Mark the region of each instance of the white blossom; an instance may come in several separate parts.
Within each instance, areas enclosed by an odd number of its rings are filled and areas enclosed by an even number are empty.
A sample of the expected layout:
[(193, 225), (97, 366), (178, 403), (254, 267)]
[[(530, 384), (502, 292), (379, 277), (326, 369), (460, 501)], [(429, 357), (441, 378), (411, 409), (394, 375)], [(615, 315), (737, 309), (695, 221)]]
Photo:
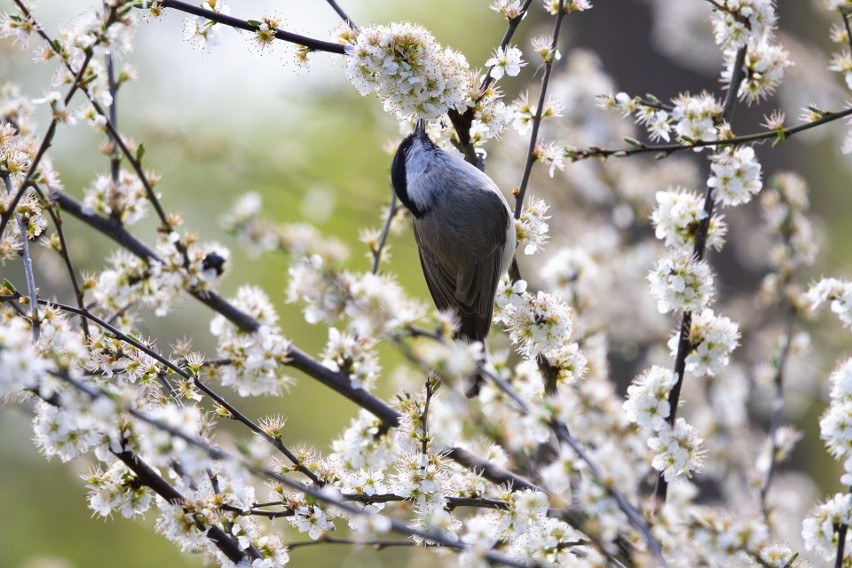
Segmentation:
[(560, 348), (569, 339), (573, 329), (573, 316), (570, 307), (556, 294), (540, 291), (534, 295), (524, 292), (524, 305), (513, 309), (506, 315), (502, 316), (510, 333), (510, 337), (514, 343), (519, 344), (520, 351), (528, 358), (534, 358), (540, 354), (547, 355)]
[(712, 174), (708, 180), (707, 185), (714, 190), (714, 195), (723, 206), (734, 206), (748, 203), (754, 194), (758, 193), (762, 188), (761, 167), (755, 156), (754, 149), (749, 146), (740, 146), (738, 147), (728, 147), (711, 157), (711, 168)]
[(695, 97), (685, 94), (680, 96), (673, 101), (674, 107), (671, 113), (672, 118), (675, 122), (675, 131), (680, 139), (688, 143), (692, 141), (707, 141), (717, 139), (716, 121), (722, 114), (722, 106), (711, 94), (703, 93)]
[(80, 476), (85, 480), (90, 491), (88, 495), (89, 506), (95, 514), (105, 517), (110, 516), (116, 511), (126, 518), (132, 518), (143, 515), (150, 507), (154, 500), (151, 490), (138, 482), (136, 477), (121, 461), (115, 461), (111, 467), (105, 471), (97, 468), (89, 474)]
[(129, 225), (136, 223), (145, 215), (147, 202), (145, 189), (138, 176), (125, 170), (121, 170), (115, 183), (110, 175), (99, 175), (85, 193), (83, 201), (84, 206), (98, 214), (118, 220)]
[(322, 356), (322, 364), (332, 370), (346, 375), (352, 382), (353, 387), (366, 389), (368, 390), (372, 388), (381, 369), (377, 354), (374, 350), (375, 340), (369, 336), (358, 337), (346, 332), (342, 332), (335, 328), (329, 328), (329, 338)]
[(384, 105), (385, 110), (392, 113), (402, 120), (417, 116), (426, 120), (437, 118), (451, 109), (463, 110), (467, 103), (467, 93), (469, 65), (461, 54), (448, 48), (443, 49), (425, 28), (410, 23), (393, 23), (389, 26), (361, 27), (352, 44), (347, 46), (347, 77), (361, 95), (375, 92)]
[[(825, 561), (833, 561), (837, 553), (838, 542), (837, 537), (837, 526), (852, 524), (852, 497), (849, 493), (843, 494), (837, 493), (829, 500), (813, 509), (810, 514), (802, 523), (802, 535), (806, 549), (816, 551)], [(845, 544), (849, 546), (849, 535)]]
[(775, 26), (777, 18), (772, 0), (722, 0), (712, 14), (713, 29), (716, 43), (723, 47), (737, 48), (745, 45), (750, 40), (758, 40), (770, 37)]
[(656, 299), (659, 313), (667, 313), (673, 311), (696, 311), (705, 307), (715, 294), (715, 287), (711, 270), (704, 260), (695, 260), (689, 252), (681, 251), (672, 251), (667, 255), (661, 258), (648, 276), (652, 296)]
[(517, 47), (511, 46), (505, 47), (498, 47), (490, 58), (485, 62), (485, 66), (490, 69), (490, 75), (495, 79), (499, 79), (506, 75), (512, 77), (517, 76), (520, 72), (521, 68), (527, 63), (523, 60), (521, 51)]
[(657, 471), (661, 472), (667, 482), (671, 482), (683, 475), (689, 478), (693, 472), (700, 471), (703, 464), (703, 456), (704, 452), (700, 450), (700, 446), (703, 441), (698, 435), (694, 427), (690, 425), (682, 418), (678, 418), (672, 427), (666, 421), (655, 437), (648, 439), (648, 447), (656, 453), (651, 464)]
[[(663, 240), (668, 247), (690, 251), (694, 248), (696, 233), (701, 222), (707, 218), (707, 214), (704, 208), (704, 199), (696, 193), (688, 191), (682, 188), (676, 188), (656, 193), (657, 206), (650, 218), (655, 226), (655, 234), (657, 238)], [(720, 250), (723, 244), (727, 227), (720, 217), (714, 215), (709, 221), (706, 238), (706, 247), (713, 249)]]
[[(698, 313), (693, 314), (692, 324), (690, 328), (689, 345), (685, 362), (686, 370), (697, 375), (715, 375), (728, 364), (731, 352), (739, 345), (739, 330), (738, 325), (725, 316), (718, 316), (710, 309), (705, 309)], [(668, 344), (673, 357), (677, 352), (680, 339), (679, 330), (670, 339)]]
[(657, 366), (653, 366), (637, 376), (627, 390), (627, 399), (623, 405), (624, 412), (630, 420), (645, 430), (656, 432), (661, 430), (670, 414), (669, 394), (677, 379), (676, 375), (669, 369)]
[(831, 302), (831, 309), (838, 317), (845, 327), (852, 329), (852, 282), (845, 282), (835, 278), (824, 278), (811, 286), (807, 292), (805, 298), (810, 304), (810, 308), (814, 310), (818, 309), (822, 304), (830, 300)]
[[(785, 69), (793, 64), (790, 54), (781, 46), (764, 40), (756, 42), (750, 42), (744, 63), (744, 77), (739, 86), (738, 96), (750, 104), (757, 103), (773, 94), (782, 81)], [(733, 68), (736, 60), (736, 49), (726, 51), (726, 66), (722, 74), (722, 82), (729, 86), (734, 70)]]
[(534, 254), (543, 248), (548, 238), (549, 228), (547, 221), (550, 217), (547, 213), (549, 209), (549, 205), (542, 199), (531, 197), (528, 201), (527, 205), (520, 217), (515, 222), (516, 233), (518, 246), (523, 248), (525, 254), (530, 255)]

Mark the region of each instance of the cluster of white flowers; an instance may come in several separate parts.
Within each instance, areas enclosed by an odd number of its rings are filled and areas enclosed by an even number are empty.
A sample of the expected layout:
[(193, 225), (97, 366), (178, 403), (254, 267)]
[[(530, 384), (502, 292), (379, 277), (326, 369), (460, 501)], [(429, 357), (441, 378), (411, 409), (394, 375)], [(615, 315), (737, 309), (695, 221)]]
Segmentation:
[[(737, 324), (726, 317), (716, 315), (711, 309), (707, 308), (698, 313), (693, 314), (689, 337), (689, 346), (686, 359), (686, 370), (698, 376), (705, 375), (715, 376), (724, 367), (728, 365), (731, 352), (739, 345), (739, 328)], [(669, 340), (669, 347), (673, 356), (677, 353), (681, 333), (677, 332)]]
[[(20, 116), (25, 122), (16, 127), (7, 122), (0, 123), (0, 171), (3, 175), (3, 182), (0, 186), (0, 213), (4, 218), (8, 215), (17, 215), (16, 222), (7, 224), (0, 239), (0, 261), (15, 258), (22, 248), (23, 238), (30, 240), (35, 239), (42, 235), (47, 225), (40, 200), (31, 188), (26, 188), (15, 206), (14, 212), (10, 211), (14, 197), (30, 168), (37, 149), (24, 129), (29, 127), (27, 116), (31, 107), (26, 99), (22, 97), (17, 89), (10, 86), (0, 86), (0, 95), (4, 104), (2, 108), (11, 114), (10, 118), (16, 120), (18, 113), (28, 113)], [(41, 181), (52, 187), (61, 188), (58, 178), (53, 170), (50, 160), (45, 158), (41, 163), (37, 172), (33, 179)]]
[(375, 349), (376, 340), (369, 336), (357, 336), (331, 327), (329, 331), (329, 338), (322, 356), (322, 364), (334, 371), (345, 374), (352, 382), (353, 387), (371, 390), (381, 369)]
[(773, 34), (777, 18), (774, 6), (774, 0), (723, 0), (713, 12), (712, 23), (716, 42), (719, 46), (736, 48), (746, 45), (751, 41), (758, 41)]
[(653, 366), (636, 377), (628, 388), (627, 393), (627, 399), (624, 404), (624, 410), (630, 420), (635, 423), (641, 428), (654, 432), (662, 430), (670, 413), (670, 405), (668, 401), (669, 392), (676, 382), (677, 378), (672, 371), (658, 366)]
[(677, 418), (673, 426), (669, 426), (668, 422), (652, 437), (648, 439), (648, 447), (655, 452), (652, 465), (656, 470), (662, 472), (664, 478), (668, 483), (683, 475), (690, 477), (692, 473), (699, 471), (703, 464), (703, 451), (699, 450), (703, 441), (698, 435), (696, 429), (682, 418)]
[(230, 251), (222, 245), (214, 242), (204, 243), (197, 242), (194, 235), (187, 235), (183, 238), (176, 232), (170, 232), (161, 238), (156, 247), (156, 251), (162, 260), (160, 275), (164, 287), (176, 290), (209, 291), (213, 289), (213, 285), (219, 282), (219, 278), (227, 268), (230, 257)]
[(329, 516), (326, 506), (312, 499), (308, 500), (302, 492), (289, 497), (288, 502), (289, 506), (295, 514), (287, 519), (291, 526), (303, 533), (307, 533), (310, 538), (314, 540), (318, 539), (326, 532), (333, 531), (335, 527), (333, 522)]
[(515, 222), (516, 235), (518, 247), (523, 249), (525, 255), (531, 255), (540, 251), (544, 246), (548, 238), (549, 228), (547, 220), (551, 217), (547, 215), (549, 206), (543, 199), (531, 197), (521, 215)]
[[(704, 199), (696, 193), (680, 188), (656, 192), (657, 207), (650, 218), (655, 226), (655, 233), (657, 238), (664, 241), (667, 248), (690, 251), (694, 250), (696, 233), (702, 220), (707, 219), (707, 213), (704, 209)], [(728, 228), (720, 216), (715, 215), (709, 220), (706, 237), (706, 247), (719, 251), (724, 243), (724, 236)]]
[(92, 287), (92, 293), (99, 306), (118, 312), (138, 303), (155, 310), (156, 314), (161, 316), (167, 314), (175, 298), (172, 290), (164, 287), (162, 282), (158, 277), (161, 271), (161, 263), (153, 261), (148, 262), (122, 249), (111, 254), (107, 261), (111, 267), (100, 272)]
[[(807, 549), (816, 551), (825, 561), (833, 561), (837, 555), (838, 541), (837, 528), (841, 526), (849, 526), (852, 522), (852, 494), (847, 493), (843, 494), (837, 493), (830, 499), (813, 510), (808, 518), (804, 519), (802, 526), (802, 535)], [(852, 543), (852, 539), (847, 535), (845, 543), (846, 551)]]
[(53, 405), (38, 399), (35, 406), (33, 422), (34, 444), (48, 458), (56, 456), (63, 462), (67, 462), (92, 450), (103, 442), (103, 436), (99, 428), (100, 424), (91, 413), (85, 411), (81, 408), (74, 408), (76, 401), (72, 401), (70, 397), (66, 401), (69, 407), (65, 408)]
[(36, 389), (46, 371), (52, 367), (50, 362), (38, 355), (36, 347), (33, 343), (31, 326), (23, 318), (15, 317), (11, 310), (4, 308), (0, 313), (0, 360), (0, 369), (4, 369), (0, 376), (0, 399), (16, 395), (26, 389)]
[(332, 451), (331, 458), (339, 460), (347, 470), (358, 472), (368, 467), (376, 469), (382, 469), (392, 463), (396, 454), (396, 447), (393, 436), (388, 434), (379, 435), (382, 424), (380, 420), (365, 410), (360, 410), (357, 416), (342, 433), (331, 445)]
[(816, 259), (817, 247), (817, 236), (811, 222), (806, 215), (809, 205), (805, 181), (799, 176), (789, 172), (784, 172), (774, 176), (761, 196), (761, 203), (764, 218), (771, 231), (777, 235), (777, 242), (769, 253), (772, 263), (780, 268), (781, 272), (794, 270), (798, 268), (812, 265)]
[[(529, 94), (525, 91), (519, 95), (512, 103), (513, 119), (513, 127), (519, 135), (524, 136), (528, 134), (532, 127), (533, 122), (537, 113), (537, 105), (529, 100)], [(542, 119), (561, 116), (563, 109), (561, 104), (551, 96), (548, 96), (541, 114)]]
[(99, 175), (85, 192), (83, 203), (85, 207), (92, 212), (115, 219), (129, 225), (136, 223), (146, 214), (147, 201), (144, 187), (137, 175), (125, 170), (121, 170), (115, 182), (110, 175)]
[[(183, 25), (183, 39), (188, 42), (195, 48), (201, 51), (206, 51), (220, 43), (223, 28), (221, 24), (208, 19), (192, 16), (184, 18)], [(205, 10), (224, 15), (230, 15), (230, 8), (221, 0), (204, 0), (198, 5)], [(150, 9), (153, 16), (159, 16), (162, 9), (158, 2), (152, 2)]]
[(114, 511), (119, 511), (124, 518), (131, 518), (143, 515), (151, 506), (153, 499), (151, 492), (145, 486), (135, 483), (136, 476), (120, 461), (116, 461), (106, 470), (97, 467), (87, 474), (80, 477), (85, 480), (90, 491), (88, 495), (89, 506), (93, 512), (103, 517), (110, 517)]
[(498, 81), (505, 75), (512, 77), (517, 76), (526, 63), (523, 59), (523, 54), (517, 47), (511, 46), (496, 48), (492, 56), (486, 60), (485, 65), (489, 70), (491, 77)]
[(688, 476), (701, 469), (704, 451), (700, 450), (702, 441), (694, 427), (680, 417), (671, 425), (669, 393), (679, 378), (671, 370), (656, 366), (652, 366), (636, 377), (628, 389), (628, 396), (622, 407), (628, 418), (637, 425), (648, 446), (654, 453), (651, 466), (661, 473), (666, 481), (670, 482), (684, 475)]
[(569, 305), (557, 294), (539, 291), (536, 295), (525, 293), (525, 304), (523, 309), (516, 309), (503, 316), (507, 321), (507, 325), (512, 341), (520, 346), (520, 351), (529, 358), (534, 358), (540, 354), (551, 356), (563, 347), (567, 342), (573, 330), (573, 321), (572, 312)]
[(831, 301), (831, 309), (837, 316), (846, 328), (852, 329), (852, 282), (848, 282), (833, 278), (823, 278), (817, 282), (807, 291), (806, 296), (812, 310), (816, 310), (827, 301)]
[(287, 301), (291, 303), (298, 301), (304, 302), (305, 306), (303, 310), (305, 320), (309, 323), (315, 324), (321, 322), (331, 323), (343, 312), (345, 305), (345, 290), (344, 285), (338, 285), (337, 281), (342, 279), (335, 269), (317, 253), (299, 260), (288, 269), (289, 277), (287, 292)]
[(777, 17), (773, 0), (726, 0), (718, 5), (714, 11), (712, 18), (715, 40), (722, 50), (725, 57), (725, 66), (722, 72), (722, 83), (730, 84), (735, 71), (734, 67), (737, 57), (737, 52), (742, 48), (747, 48), (742, 70), (744, 75), (737, 94), (742, 99), (752, 103), (757, 102), (773, 93), (775, 89), (782, 81), (785, 69), (792, 64), (789, 53), (780, 45), (774, 42), (774, 35)]
[[(591, 9), (592, 5), (590, 0), (564, 0), (563, 7), (563, 11), (567, 13), (575, 11), (583, 11)], [(559, 9), (560, 0), (543, 0), (543, 4), (545, 8), (550, 14), (554, 15), (558, 13)]]
[[(780, 45), (771, 43), (767, 40), (762, 40), (756, 43), (750, 44), (744, 63), (745, 75), (739, 87), (738, 96), (750, 103), (756, 103), (773, 94), (775, 90), (783, 80), (785, 69), (793, 64), (789, 52)], [(736, 50), (729, 50), (725, 53), (727, 60), (727, 66), (722, 73), (722, 83), (730, 84), (736, 57)]]
[(688, 143), (696, 141), (707, 141), (716, 139), (718, 136), (716, 124), (722, 114), (722, 106), (714, 96), (708, 93), (703, 93), (696, 96), (685, 94), (680, 95), (673, 101), (674, 105), (671, 115), (675, 125), (674, 129), (680, 139)]
[(391, 112), (402, 120), (414, 117), (433, 119), (440, 117), (449, 110), (464, 110), (468, 102), (469, 65), (461, 54), (448, 48), (442, 48), (426, 28), (408, 23), (393, 23), (389, 26), (362, 27), (353, 37), (347, 35), (347, 77), (361, 95), (375, 92), (384, 105), (386, 111)]
[(426, 314), (423, 305), (408, 298), (397, 282), (389, 276), (365, 273), (360, 275), (352, 275), (347, 291), (348, 295), (345, 310), (353, 330), (359, 335), (388, 335), (401, 330)]
[[(507, 127), (515, 118), (514, 109), (500, 100), (501, 94), (499, 90), (494, 88), (488, 88), (484, 96), (477, 99), (473, 107), (474, 116), (470, 130), (470, 140), (475, 145), (480, 145), (486, 141), (500, 136)], [(475, 94), (470, 97), (475, 100)]]
[(749, 146), (730, 146), (711, 158), (712, 162), (711, 166), (712, 174), (707, 183), (714, 191), (714, 196), (723, 206), (734, 206), (748, 203), (754, 194), (758, 193), (762, 188), (761, 171), (761, 165), (756, 159), (754, 149)]
[(276, 324), (277, 315), (268, 297), (261, 289), (251, 286), (243, 286), (238, 290), (237, 295), (232, 301), (234, 306), (255, 318), (261, 325), (258, 330), (251, 332), (242, 331), (231, 324), (221, 315), (217, 315), (210, 324), (210, 332), (218, 338), (217, 355), (225, 359), (223, 363), (210, 369), (211, 375), (219, 378), (223, 385), (231, 386), (242, 396), (250, 396), (281, 393), (282, 388), (292, 385), (292, 379), (281, 374), (281, 367), (288, 361), (289, 341), (284, 337)]
[(658, 260), (654, 268), (648, 275), (652, 294), (656, 300), (659, 313), (666, 313), (674, 311), (696, 311), (708, 305), (715, 293), (715, 286), (710, 266), (703, 260), (696, 260), (690, 252), (674, 249)]

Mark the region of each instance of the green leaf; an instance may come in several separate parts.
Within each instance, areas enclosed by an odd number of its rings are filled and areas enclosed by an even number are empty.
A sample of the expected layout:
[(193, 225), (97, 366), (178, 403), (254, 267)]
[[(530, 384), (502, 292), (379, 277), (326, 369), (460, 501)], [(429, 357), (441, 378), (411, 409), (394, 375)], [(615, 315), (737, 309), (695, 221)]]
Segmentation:
[(145, 149), (144, 144), (140, 144), (137, 149), (136, 152), (135, 156), (137, 161), (141, 161), (141, 160), (145, 153)]

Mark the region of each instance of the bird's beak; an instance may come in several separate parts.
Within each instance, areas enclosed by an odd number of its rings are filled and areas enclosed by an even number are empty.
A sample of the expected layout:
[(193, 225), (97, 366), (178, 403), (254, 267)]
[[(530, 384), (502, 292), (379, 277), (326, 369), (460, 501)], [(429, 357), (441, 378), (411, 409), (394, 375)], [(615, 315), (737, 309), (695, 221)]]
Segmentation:
[(415, 134), (420, 136), (425, 135), (425, 120), (423, 119), (418, 119), (416, 123), (414, 132)]

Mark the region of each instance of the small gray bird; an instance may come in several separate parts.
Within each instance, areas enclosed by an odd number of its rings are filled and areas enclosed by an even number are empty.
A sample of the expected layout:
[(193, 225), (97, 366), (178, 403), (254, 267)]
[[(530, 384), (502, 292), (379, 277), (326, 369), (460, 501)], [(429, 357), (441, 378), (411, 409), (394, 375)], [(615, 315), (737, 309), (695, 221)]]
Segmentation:
[[(484, 341), (490, 331), (495, 295), (499, 280), (512, 264), (516, 242), (514, 219), (506, 199), (488, 176), (466, 161), (444, 151), (434, 144), (426, 133), (424, 121), (419, 119), (413, 132), (400, 143), (391, 166), (392, 183), (397, 196), (414, 217), (413, 226), (424, 276), (436, 307), (441, 310), (454, 309), (458, 314), (461, 324), (456, 336), (468, 342)], [(477, 379), (466, 394), (473, 396), (479, 391), (481, 377)]]

